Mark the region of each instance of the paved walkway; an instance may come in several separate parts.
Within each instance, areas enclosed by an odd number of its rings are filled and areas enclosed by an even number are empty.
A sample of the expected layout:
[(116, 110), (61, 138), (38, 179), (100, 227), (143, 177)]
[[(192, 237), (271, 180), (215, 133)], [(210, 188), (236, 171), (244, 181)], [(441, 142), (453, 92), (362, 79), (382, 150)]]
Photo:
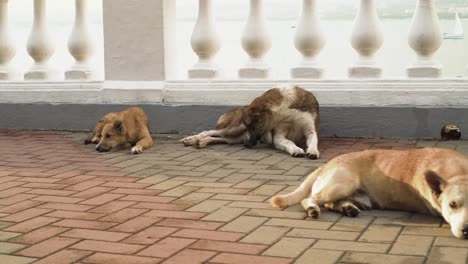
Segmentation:
[(17, 263), (200, 263), (308, 263), (466, 263), (468, 252), (468, 241), (453, 238), (449, 229), (441, 219), (397, 211), (363, 211), (358, 218), (348, 218), (332, 212), (324, 212), (320, 220), (305, 219), (305, 214), (299, 205), (282, 210), (271, 208), (267, 202), (272, 195), (293, 190), (307, 174), (330, 158), (340, 153), (371, 148), (408, 148), (437, 145), (467, 152), (468, 142), (458, 142), (334, 139), (322, 139), (320, 146), (323, 159), (314, 162), (303, 158), (294, 158), (262, 146), (252, 150), (237, 146), (215, 146), (202, 150), (181, 146), (176, 137), (156, 137), (155, 147), (141, 155), (131, 155), (128, 150), (99, 154), (90, 146), (80, 145), (86, 134), (80, 133), (0, 131), (0, 264)]

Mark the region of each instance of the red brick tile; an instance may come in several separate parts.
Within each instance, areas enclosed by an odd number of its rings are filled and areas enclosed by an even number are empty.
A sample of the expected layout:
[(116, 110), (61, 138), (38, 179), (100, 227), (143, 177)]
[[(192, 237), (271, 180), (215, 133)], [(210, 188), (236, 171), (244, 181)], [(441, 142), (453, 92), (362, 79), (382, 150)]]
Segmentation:
[(38, 195), (26, 194), (18, 194), (7, 198), (1, 199), (0, 200), (0, 205), (11, 205), (27, 200), (31, 199), (37, 196)]
[(175, 238), (170, 237), (164, 239), (153, 245), (145, 249), (138, 253), (138, 255), (156, 257), (167, 258), (190, 245), (196, 241), (195, 239)]
[(37, 244), (37, 243), (57, 235), (68, 230), (68, 228), (51, 226), (47, 226), (40, 228), (25, 234), (8, 241), (11, 242), (23, 244)]
[(106, 203), (117, 199), (125, 195), (117, 194), (103, 194), (96, 197), (81, 202), (81, 204), (96, 205), (101, 205)]
[(77, 238), (93, 240), (107, 241), (112, 242), (116, 242), (121, 240), (129, 236), (131, 234), (126, 233), (116, 232), (102, 231), (85, 229), (73, 229), (71, 230), (61, 234), (60, 236)]
[(96, 177), (92, 176), (78, 175), (71, 178), (66, 179), (56, 183), (65, 184), (66, 184), (70, 185), (75, 184), (86, 181), (89, 181)]
[(27, 183), (22, 186), (22, 187), (29, 188), (45, 189), (58, 190), (67, 186), (69, 186), (65, 184), (47, 183)]
[(160, 263), (164, 259), (134, 256), (115, 254), (99, 253), (97, 253), (93, 255), (83, 260), (83, 261), (87, 263), (98, 264), (153, 264)]
[(52, 176), (52, 178), (56, 178), (65, 179), (71, 178), (80, 175), (82, 175), (84, 172), (80, 170), (72, 170), (70, 171), (69, 171)]
[[(139, 178), (133, 177), (114, 176), (113, 176), (99, 176), (94, 179), (99, 180), (103, 180), (109, 182), (134, 182), (140, 180)], [(108, 167), (104, 169), (110, 169), (112, 168)], [(116, 167), (115, 169), (117, 169)]]
[(31, 208), (2, 218), (1, 219), (2, 221), (17, 222), (21, 222), (50, 212), (52, 211), (48, 209), (32, 208)]
[(95, 206), (82, 205), (76, 204), (52, 203), (42, 203), (37, 207), (41, 208), (52, 209), (56, 210), (73, 211), (81, 212), (89, 210)]
[(130, 219), (140, 215), (148, 211), (147, 209), (146, 209), (126, 208), (108, 215), (99, 219), (102, 221), (119, 222), (124, 222)]
[(83, 198), (90, 199), (95, 197), (101, 195), (105, 194), (114, 189), (106, 187), (101, 187), (97, 186), (99, 187), (94, 187), (78, 193), (74, 194), (72, 197)]
[(206, 215), (205, 213), (193, 212), (187, 212), (173, 211), (157, 210), (153, 210), (149, 212), (144, 214), (144, 216), (155, 217), (170, 218), (191, 219), (199, 219), (205, 216)]
[(110, 253), (133, 254), (145, 247), (141, 245), (135, 245), (123, 243), (119, 243), (111, 242), (100, 241), (84, 240), (72, 246), (71, 248), (94, 251)]
[(141, 230), (148, 227), (161, 220), (161, 218), (155, 218), (147, 217), (139, 216), (141, 217), (136, 217), (125, 222), (110, 229), (110, 231), (116, 231), (133, 233)]
[(143, 189), (148, 187), (152, 185), (151, 184), (137, 183), (119, 182), (108, 182), (104, 184), (101, 186), (110, 187), (120, 188), (133, 189)]
[(44, 257), (50, 254), (59, 250), (67, 247), (79, 241), (79, 239), (68, 238), (58, 237), (54, 237), (49, 239), (22, 250), (15, 254), (24, 256), (33, 257)]
[(201, 240), (190, 246), (190, 248), (204, 250), (218, 251), (225, 252), (237, 253), (248, 254), (258, 254), (268, 247), (264, 245), (248, 244), (242, 243), (228, 242), (208, 240)]
[(158, 226), (163, 226), (176, 227), (183, 228), (196, 229), (211, 230), (215, 230), (219, 228), (221, 226), (225, 224), (226, 223), (214, 222), (204, 221), (200, 221), (181, 219), (166, 219), (162, 221), (157, 223)]
[(146, 203), (142, 202), (134, 205), (132, 207), (136, 208), (140, 208), (158, 210), (165, 210), (182, 211), (191, 206), (189, 205), (176, 204), (158, 203)]
[(41, 205), (44, 202), (37, 201), (28, 200), (24, 201), (14, 204), (1, 208), (0, 209), (0, 213), (6, 213), (13, 214), (27, 209)]
[(32, 190), (27, 192), (27, 193), (34, 194), (52, 196), (58, 197), (60, 196), (62, 198), (67, 198), (63, 196), (68, 196), (73, 194), (76, 192), (72, 191), (57, 190), (45, 189), (34, 189)]
[(154, 196), (164, 191), (159, 190), (135, 189), (119, 188), (112, 191), (111, 192), (111, 193), (115, 193), (133, 195), (141, 195)]
[(161, 239), (177, 231), (178, 230), (177, 228), (165, 227), (150, 227), (146, 229), (135, 234), (124, 240), (125, 243), (140, 244), (152, 244)]
[(70, 219), (67, 219), (60, 221), (53, 224), (55, 226), (71, 227), (76, 228), (84, 228), (91, 229), (104, 230), (116, 225), (118, 224), (116, 223), (110, 222), (94, 221), (80, 220)]
[(112, 201), (108, 203), (95, 208), (91, 210), (90, 211), (90, 212), (101, 213), (105, 213), (109, 214), (120, 210), (128, 207), (135, 204), (135, 202), (123, 201)]
[(50, 217), (64, 218), (69, 219), (88, 220), (95, 220), (99, 218), (104, 216), (104, 214), (93, 213), (85, 212), (67, 211), (57, 210), (55, 211), (50, 213), (46, 215)]
[(77, 203), (84, 200), (85, 199), (79, 198), (64, 197), (56, 196), (43, 195), (35, 198), (32, 200), (39, 201), (48, 202), (52, 202), (67, 203), (65, 204), (71, 203), (69, 204)]
[(177, 237), (195, 238), (202, 239), (216, 240), (227, 241), (236, 241), (241, 238), (244, 234), (231, 232), (213, 231), (204, 230), (188, 229), (183, 229), (172, 235), (172, 236)]
[(65, 249), (60, 251), (46, 257), (34, 263), (37, 264), (71, 264), (90, 255), (94, 253), (93, 252), (70, 249)]
[(17, 194), (24, 193), (31, 190), (30, 188), (16, 187), (15, 188), (11, 188), (6, 190), (0, 191), (0, 198), (6, 198)]
[(166, 197), (151, 196), (143, 195), (128, 195), (119, 199), (122, 200), (130, 201), (145, 202), (164, 203), (168, 203), (174, 200), (176, 198)]
[(5, 231), (16, 232), (25, 233), (41, 227), (45, 226), (54, 222), (58, 221), (60, 219), (48, 217), (39, 216), (41, 217), (36, 217), (26, 221), (20, 223), (9, 227), (3, 230)]
[(21, 171), (19, 172), (14, 175), (19, 176), (23, 177), (48, 177), (52, 176), (52, 175), (48, 173), (36, 172), (31, 172)]
[(216, 263), (242, 264), (281, 264), (292, 263), (292, 259), (281, 258), (261, 256), (246, 255), (240, 254), (223, 253), (219, 255), (218, 255), (209, 261)]
[(36, 183), (54, 183), (60, 180), (60, 179), (49, 178), (49, 176), (47, 176), (47, 178), (29, 177), (24, 177), (20, 179), (17, 180), (20, 181), (31, 182)]
[[(23, 188), (32, 188), (24, 185), (28, 185), (27, 183), (23, 182), (14, 181), (10, 181), (5, 183), (0, 184), (0, 190), (4, 191), (8, 189), (20, 186)], [(24, 186), (21, 186), (22, 185)]]
[(65, 190), (76, 191), (83, 191), (100, 185), (104, 183), (105, 183), (105, 181), (87, 180), (89, 181), (84, 181), (73, 185), (69, 187), (65, 188)]
[(216, 252), (205, 251), (197, 250), (187, 249), (180, 252), (174, 256), (164, 262), (164, 264), (171, 264), (190, 263), (204, 263), (215, 255), (216, 255)]

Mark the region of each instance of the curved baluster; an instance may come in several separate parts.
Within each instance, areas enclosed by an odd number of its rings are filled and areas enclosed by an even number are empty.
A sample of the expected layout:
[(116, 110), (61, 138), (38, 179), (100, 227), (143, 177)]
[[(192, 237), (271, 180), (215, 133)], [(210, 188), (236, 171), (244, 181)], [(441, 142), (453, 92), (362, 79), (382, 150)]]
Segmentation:
[(298, 22), (298, 24), (295, 35), (294, 42), (296, 49), (303, 55), (302, 62), (296, 67), (291, 69), (291, 76), (294, 78), (321, 78), (323, 74), (323, 67), (316, 62), (316, 56), (321, 50), (325, 44), (325, 38), (320, 24), (320, 20), (317, 11), (316, 4), (316, 0), (303, 0), (302, 12)]
[(355, 64), (350, 67), (348, 71), (349, 77), (354, 78), (376, 78), (381, 77), (383, 67), (377, 66), (373, 57), (381, 46), (383, 41), (383, 35), (381, 29), (381, 25), (374, 4), (374, 0), (361, 0), (359, 9), (354, 20), (353, 29), (351, 36), (351, 44), (358, 54), (358, 58)]
[(49, 66), (48, 62), (54, 51), (54, 46), (49, 35), (46, 23), (46, 0), (34, 0), (34, 21), (27, 45), (27, 50), (29, 54), (33, 59), (34, 63), (28, 72), (25, 73), (24, 78), (27, 80), (31, 80), (36, 79), (45, 80), (58, 79), (59, 77), (58, 72), (53, 69)]
[(245, 66), (239, 69), (239, 77), (244, 78), (268, 78), (270, 74), (270, 68), (263, 60), (264, 55), (268, 52), (271, 47), (271, 40), (266, 27), (266, 22), (262, 10), (262, 0), (250, 0), (250, 12), (243, 32), (241, 41), (244, 51), (249, 55), (249, 59)]
[(191, 44), (193, 51), (198, 55), (198, 61), (188, 72), (189, 78), (215, 78), (220, 76), (220, 71), (213, 61), (213, 59), (219, 50), (220, 48), (220, 44), (219, 37), (216, 31), (214, 20), (211, 10), (211, 0), (199, 0), (199, 6), (198, 17), (191, 38)]
[(8, 0), (0, 0), (0, 80), (12, 80), (18, 77), (15, 71), (10, 65), (11, 60), (12, 60), (16, 53), (16, 50), (14, 44), (10, 38), (10, 34), (8, 24)]
[(87, 15), (87, 4), (88, 0), (75, 0), (75, 20), (72, 32), (69, 38), (68, 45), (68, 50), (75, 60), (75, 64), (69, 70), (65, 72), (65, 78), (69, 80), (86, 79), (92, 79), (95, 73), (89, 62), (93, 54), (93, 44), (89, 30)]
[(418, 0), (416, 9), (410, 27), (408, 40), (409, 46), (417, 53), (417, 60), (406, 68), (408, 77), (417, 77), (436, 78), (442, 76), (442, 66), (432, 58), (434, 54), (440, 47), (442, 43), (442, 33), (440, 27), (439, 20), (436, 11), (434, 0)]

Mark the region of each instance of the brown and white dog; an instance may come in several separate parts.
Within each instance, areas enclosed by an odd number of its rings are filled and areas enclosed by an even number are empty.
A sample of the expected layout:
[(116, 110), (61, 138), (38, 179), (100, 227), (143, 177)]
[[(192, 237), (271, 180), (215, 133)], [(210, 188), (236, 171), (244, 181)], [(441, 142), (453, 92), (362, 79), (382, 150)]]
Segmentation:
[(83, 144), (88, 144), (92, 143), (97, 144), (96, 150), (100, 152), (106, 152), (115, 147), (125, 148), (126, 147), (133, 146), (130, 153), (137, 154), (142, 153), (143, 149), (151, 147), (153, 145), (153, 141), (148, 129), (148, 119), (146, 114), (140, 107), (131, 107), (121, 112), (110, 112), (98, 121), (95, 127), (94, 134), (85, 140)]
[(336, 157), (326, 164), (312, 172), (302, 184), (294, 191), (288, 194), (272, 197), (271, 204), (275, 207), (283, 207), (300, 203), (307, 212), (309, 217), (318, 218), (320, 214), (320, 206), (325, 206), (330, 209), (354, 217), (362, 210), (374, 208), (404, 210), (441, 216), (450, 224), (452, 232), (456, 237), (468, 239), (468, 158), (456, 152), (446, 149), (427, 148), (407, 151), (389, 150), (371, 150), (346, 154)]
[(307, 156), (308, 158), (315, 159), (319, 158), (318, 144), (319, 124), (319, 105), (314, 95), (310, 92), (298, 87), (282, 87), (270, 89), (255, 99), (247, 106), (240, 107), (224, 114), (220, 117), (214, 130), (205, 131), (197, 135), (187, 137), (181, 140), (186, 146), (204, 147), (210, 144), (218, 144), (222, 143), (231, 144), (243, 144), (251, 149), (260, 141), (271, 144), (277, 149), (287, 152), (294, 157), (298, 157)]

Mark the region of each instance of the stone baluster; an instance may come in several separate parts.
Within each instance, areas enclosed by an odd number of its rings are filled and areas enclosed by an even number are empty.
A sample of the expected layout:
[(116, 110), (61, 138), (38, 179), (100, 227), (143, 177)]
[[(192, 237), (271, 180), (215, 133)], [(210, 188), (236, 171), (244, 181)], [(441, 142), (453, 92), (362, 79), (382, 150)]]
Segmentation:
[(262, 9), (262, 0), (250, 0), (250, 11), (241, 39), (242, 47), (249, 56), (247, 63), (238, 72), (240, 78), (268, 78), (271, 70), (270, 68), (263, 59), (264, 55), (268, 52), (271, 47), (271, 40), (266, 27), (266, 23)]
[(373, 57), (383, 43), (383, 36), (380, 23), (373, 0), (361, 0), (359, 9), (356, 15), (351, 36), (351, 46), (355, 49), (358, 54), (357, 62), (348, 69), (348, 74), (350, 78), (379, 78), (382, 74), (382, 67), (377, 65)]
[(16, 51), (14, 44), (10, 38), (10, 34), (8, 24), (8, 0), (0, 0), (0, 80), (13, 80), (18, 77), (15, 71), (10, 65), (11, 61), (15, 55)]
[(215, 28), (215, 24), (211, 9), (212, 9), (211, 0), (199, 0), (198, 16), (191, 38), (191, 44), (193, 51), (198, 55), (198, 61), (188, 72), (189, 78), (215, 78), (220, 76), (221, 72), (217, 65), (212, 61), (220, 48), (220, 40)]
[(27, 73), (23, 77), (27, 80), (52, 80), (60, 78), (58, 72), (51, 68), (48, 62), (54, 51), (54, 47), (49, 34), (46, 22), (46, 0), (34, 0), (34, 20), (30, 35), (27, 44), (27, 50), (29, 54), (33, 59), (34, 63)]
[(316, 0), (303, 0), (302, 12), (300, 17), (298, 23), (294, 39), (295, 48), (302, 54), (302, 60), (297, 67), (291, 68), (291, 78), (321, 78), (323, 74), (323, 67), (316, 62), (316, 57), (325, 44), (325, 38), (320, 23), (320, 19), (317, 10)]
[(68, 80), (81, 80), (92, 79), (95, 73), (94, 69), (91, 66), (90, 62), (93, 52), (93, 44), (89, 30), (87, 15), (87, 4), (88, 0), (75, 0), (75, 21), (68, 43), (68, 49), (70, 53), (75, 59), (75, 63), (69, 70), (65, 72), (65, 78)]
[(433, 58), (434, 53), (440, 48), (443, 39), (438, 17), (436, 11), (434, 0), (418, 0), (415, 12), (411, 22), (408, 40), (409, 46), (417, 53), (417, 58), (415, 62), (407, 67), (407, 77), (424, 78), (434, 78), (441, 77), (442, 73), (442, 66), (436, 61)]

